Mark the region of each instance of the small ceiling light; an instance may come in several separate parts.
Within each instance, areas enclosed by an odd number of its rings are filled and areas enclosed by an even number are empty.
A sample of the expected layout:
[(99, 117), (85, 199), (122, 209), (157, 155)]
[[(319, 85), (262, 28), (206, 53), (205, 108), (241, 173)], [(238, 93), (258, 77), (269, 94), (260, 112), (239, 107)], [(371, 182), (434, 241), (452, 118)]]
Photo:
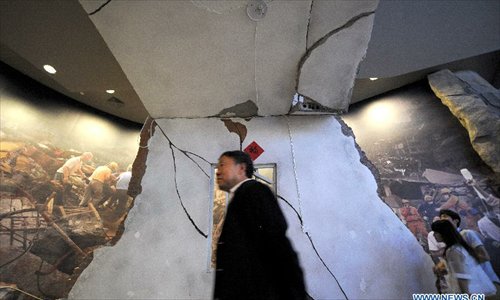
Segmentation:
[(115, 92), (115, 90), (111, 89), (105, 91), (109, 94), (114, 94)]
[(51, 74), (55, 74), (56, 73), (56, 69), (53, 66), (49, 65), (44, 65), (43, 67), (45, 71)]
[(368, 78), (372, 81), (374, 81), (378, 79), (377, 77)]
[(80, 95), (82, 95), (82, 96), (86, 94), (82, 91), (81, 93), (80, 91)]

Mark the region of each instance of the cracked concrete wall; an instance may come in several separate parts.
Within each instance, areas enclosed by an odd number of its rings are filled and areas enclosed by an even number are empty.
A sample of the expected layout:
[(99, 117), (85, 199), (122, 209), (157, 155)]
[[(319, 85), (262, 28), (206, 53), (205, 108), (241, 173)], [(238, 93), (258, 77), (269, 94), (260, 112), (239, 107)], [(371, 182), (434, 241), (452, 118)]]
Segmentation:
[[(282, 115), (289, 112), (293, 97), (297, 91), (326, 107), (338, 110), (347, 110), (356, 71), (359, 64), (365, 54), (373, 23), (373, 13), (379, 1), (276, 1), (266, 1), (268, 9), (264, 18), (256, 22), (248, 18), (246, 10), (249, 1), (112, 1), (90, 17), (127, 76), (149, 113), (153, 118), (196, 117), (214, 116), (226, 108), (250, 101), (256, 104), (260, 116)], [(87, 13), (96, 10), (97, 3), (93, 1), (79, 1)]]
[[(289, 225), (288, 235), (298, 253), (305, 275), (308, 292), (314, 299), (344, 299), (341, 287), (348, 298), (395, 299), (411, 298), (412, 293), (435, 292), (431, 261), (408, 230), (377, 195), (377, 185), (371, 172), (361, 161), (353, 137), (344, 135), (341, 125), (334, 116), (283, 116), (275, 117), (231, 120), (245, 126), (247, 130), (243, 143), (243, 148), (254, 140), (266, 151), (256, 160), (256, 164), (277, 163), (277, 195)], [(142, 193), (138, 195), (126, 221), (125, 230), (121, 239), (115, 246), (96, 250), (93, 261), (77, 281), (70, 294), (70, 298), (120, 298), (207, 299), (211, 297), (214, 272), (209, 270), (210, 243), (209, 238), (211, 189), (210, 184), (211, 164), (216, 162), (223, 151), (240, 148), (240, 136), (228, 130), (223, 120), (217, 118), (191, 119), (157, 119), (158, 126), (148, 144), (147, 168), (142, 183)]]

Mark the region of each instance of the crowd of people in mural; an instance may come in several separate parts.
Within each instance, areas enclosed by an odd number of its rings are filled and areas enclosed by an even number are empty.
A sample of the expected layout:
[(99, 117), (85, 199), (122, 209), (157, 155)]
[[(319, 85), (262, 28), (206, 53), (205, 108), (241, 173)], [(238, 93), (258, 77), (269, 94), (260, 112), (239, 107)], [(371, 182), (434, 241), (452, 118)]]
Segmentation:
[(13, 142), (14, 148), (9, 150), (9, 146), (4, 147), (0, 161), (2, 176), (7, 179), (3, 182), (9, 182), (31, 193), (38, 202), (45, 202), (53, 193), (52, 206), (59, 208), (81, 206), (91, 206), (97, 209), (112, 209), (111, 218), (116, 220), (124, 215), (129, 198), (126, 192), (131, 176), (131, 166), (129, 165), (126, 170), (121, 170), (117, 162), (111, 162), (95, 167), (92, 161), (94, 157), (91, 152), (75, 153), (68, 159), (64, 160), (64, 154), (59, 157), (51, 157), (39, 145), (19, 144)]
[(422, 186), (423, 200), (417, 200), (401, 199), (401, 207), (395, 210), (399, 217), (431, 256), (435, 264), (436, 286), (441, 293), (478, 293), (495, 296), (500, 286), (500, 281), (498, 275), (500, 271), (500, 199), (475, 180), (470, 177), (464, 179), (463, 185), (449, 187), (433, 185)]
[[(94, 249), (110, 242), (119, 232), (120, 225), (132, 204), (132, 198), (127, 193), (132, 174), (131, 165), (127, 166), (122, 162), (106, 162), (104, 155), (65, 149), (55, 146), (48, 142), (35, 143), (4, 136), (0, 142), (0, 244), (1, 260), (0, 281), (25, 288), (31, 293), (49, 298), (60, 298), (66, 296), (71, 286), (70, 278), (76, 277), (89, 262), (82, 253), (91, 253)], [(50, 272), (36, 273), (36, 269), (40, 268), (40, 263), (50, 265)], [(41, 282), (31, 289), (30, 283), (34, 280)], [(19, 268), (24, 269), (23, 274), (15, 272)], [(19, 251), (24, 254), (19, 257)]]
[(88, 178), (81, 169), (82, 163), (91, 161), (93, 154), (85, 151), (82, 155), (71, 158), (64, 163), (55, 173), (54, 180), (60, 183), (62, 187), (58, 189), (56, 196), (56, 205), (65, 205), (65, 198), (67, 198), (72, 188), (72, 183), (68, 180), (72, 176), (78, 176), (88, 182), (85, 188), (84, 195), (79, 202), (78, 206), (91, 206), (94, 208), (102, 208), (111, 207), (115, 208), (113, 214), (115, 218), (121, 217), (125, 211), (126, 206), (128, 199), (127, 191), (131, 176), (131, 168), (130, 164), (125, 172), (118, 173), (119, 167), (116, 162), (111, 162), (105, 165), (98, 166)]

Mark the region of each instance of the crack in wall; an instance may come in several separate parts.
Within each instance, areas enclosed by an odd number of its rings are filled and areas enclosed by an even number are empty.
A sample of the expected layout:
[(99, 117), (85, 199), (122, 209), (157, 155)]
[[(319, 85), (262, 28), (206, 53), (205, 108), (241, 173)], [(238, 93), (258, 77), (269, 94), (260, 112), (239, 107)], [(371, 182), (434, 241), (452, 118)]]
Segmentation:
[(343, 25), (329, 32), (311, 46), (302, 57), (299, 62), (296, 80), (296, 85), (295, 90), (298, 91), (299, 84), (301, 72), (303, 66), (306, 61), (314, 50), (323, 44), (332, 36), (337, 33), (350, 27), (354, 24), (361, 19), (369, 16), (375, 13), (375, 11), (369, 11), (371, 12), (366, 12), (359, 14), (355, 16), (349, 20)]
[[(326, 263), (319, 253), (312, 239), (312, 238), (308, 232), (304, 232), (304, 233), (307, 237), (312, 247), (312, 248), (321, 262), (325, 268), (336, 282), (339, 288), (347, 300), (348, 298), (346, 293), (342, 287), (340, 283), (336, 277), (327, 265)], [(303, 221), (298, 211), (293, 207), (289, 201), (288, 201), (283, 197), (277, 194), (277, 198), (283, 201), (294, 211), (297, 216), (298, 219), (301, 226), (303, 226)]]
[(167, 140), (171, 146), (178, 150), (178, 151), (182, 153), (188, 158), (195, 164), (196, 164), (199, 169), (205, 174), (207, 178), (210, 178), (210, 175), (206, 173), (203, 169), (190, 155), (196, 156), (205, 162), (209, 164), (211, 164), (210, 162), (201, 156), (192, 152), (185, 150), (181, 149), (174, 144), (173, 143), (168, 137), (159, 125), (158, 127), (163, 135)]
[(91, 16), (97, 13), (98, 12), (107, 5), (111, 2), (111, 0), (107, 0), (107, 1), (97, 8), (97, 9), (90, 13), (88, 13), (88, 16)]
[[(212, 0), (211, 6), (207, 5), (205, 1), (201, 1), (191, 0), (190, 2), (196, 7), (200, 9), (204, 10), (208, 12), (213, 13), (220, 15), (230, 12), (234, 10), (239, 9), (247, 5), (247, 3), (243, 2), (239, 4), (232, 7), (228, 8), (223, 5), (217, 5), (217, 2), (213, 1)], [(223, 3), (226, 1), (222, 1), (222, 3), (226, 4), (228, 3)]]
[(185, 207), (180, 194), (177, 181), (177, 172), (175, 155), (174, 150), (172, 146), (172, 143), (168, 143), (171, 150), (173, 161), (174, 175), (174, 179), (175, 189), (180, 203), (185, 213), (189, 220), (195, 228), (203, 237), (208, 238), (208, 235), (201, 230), (196, 224)]
[(210, 164), (207, 160), (200, 156), (191, 152), (181, 149), (174, 145), (160, 126), (158, 126), (163, 135), (167, 140), (169, 144), (169, 148), (171, 149), (173, 163), (174, 175), (174, 182), (176, 193), (178, 197), (179, 202), (191, 224), (193, 225), (199, 234), (208, 239), (208, 234), (204, 233), (197, 225), (187, 210), (182, 200), (178, 186), (177, 179), (177, 173), (176, 158), (174, 148), (182, 153), (198, 166), (198, 167), (209, 179), (210, 177), (201, 167), (189, 154), (195, 155), (197, 157)]
[(314, 0), (311, 0), (310, 8), (309, 11), (309, 15), (307, 25), (305, 41), (306, 51), (306, 53), (308, 48), (309, 32), (310, 28), (310, 24), (312, 13), (313, 6)]

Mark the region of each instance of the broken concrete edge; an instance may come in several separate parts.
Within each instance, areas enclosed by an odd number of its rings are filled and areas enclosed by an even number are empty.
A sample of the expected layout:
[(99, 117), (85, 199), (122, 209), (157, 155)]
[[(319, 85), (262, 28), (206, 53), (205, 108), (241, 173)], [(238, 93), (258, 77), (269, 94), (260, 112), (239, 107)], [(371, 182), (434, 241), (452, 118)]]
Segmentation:
[[(135, 159), (132, 165), (132, 174), (127, 193), (132, 198), (132, 202), (129, 209), (131, 209), (134, 205), (136, 196), (142, 193), (142, 179), (145, 174), (147, 168), (146, 163), (149, 150), (148, 147), (149, 140), (153, 135), (155, 131), (155, 128), (157, 125), (155, 121), (152, 117), (148, 116), (146, 120), (140, 133), (140, 137), (139, 148)], [(111, 246), (115, 245), (121, 237), (125, 229), (124, 226), (125, 221), (128, 215), (127, 213), (120, 223), (120, 224), (115, 235), (110, 242)]]
[(306, 51), (299, 61), (296, 79), (296, 83), (295, 90), (298, 91), (299, 84), (301, 72), (302, 68), (306, 61), (314, 50), (323, 44), (332, 36), (337, 33), (354, 25), (357, 21), (361, 19), (369, 16), (375, 13), (375, 11), (368, 11), (370, 12), (365, 12), (357, 15), (353, 17), (349, 20), (343, 25), (329, 32), (322, 37), (318, 40), (309, 48)]
[(258, 116), (258, 106), (250, 99), (242, 103), (238, 104), (237, 104), (228, 108), (222, 109), (219, 113), (215, 115), (209, 117), (228, 118), (235, 118), (233, 117), (247, 118), (251, 117)]
[(349, 127), (339, 115), (334, 115), (335, 119), (338, 121), (341, 126), (341, 130), (344, 135), (348, 137), (352, 137), (354, 141), (355, 148), (356, 148), (360, 156), (360, 162), (368, 168), (374, 177), (377, 185), (377, 193), (381, 201), (382, 201), (388, 206), (389, 206), (385, 201), (380, 174), (378, 170), (374, 164), (370, 161), (364, 152), (356, 141), (356, 138), (352, 128)]
[(347, 112), (347, 109), (334, 109), (324, 106), (318, 102), (309, 97), (303, 95), (297, 92), (296, 93), (298, 96), (303, 98), (303, 102), (299, 102), (294, 105), (292, 104), (289, 110), (288, 115), (304, 113), (310, 113), (321, 114), (321, 113), (329, 115), (334, 114), (342, 114)]

